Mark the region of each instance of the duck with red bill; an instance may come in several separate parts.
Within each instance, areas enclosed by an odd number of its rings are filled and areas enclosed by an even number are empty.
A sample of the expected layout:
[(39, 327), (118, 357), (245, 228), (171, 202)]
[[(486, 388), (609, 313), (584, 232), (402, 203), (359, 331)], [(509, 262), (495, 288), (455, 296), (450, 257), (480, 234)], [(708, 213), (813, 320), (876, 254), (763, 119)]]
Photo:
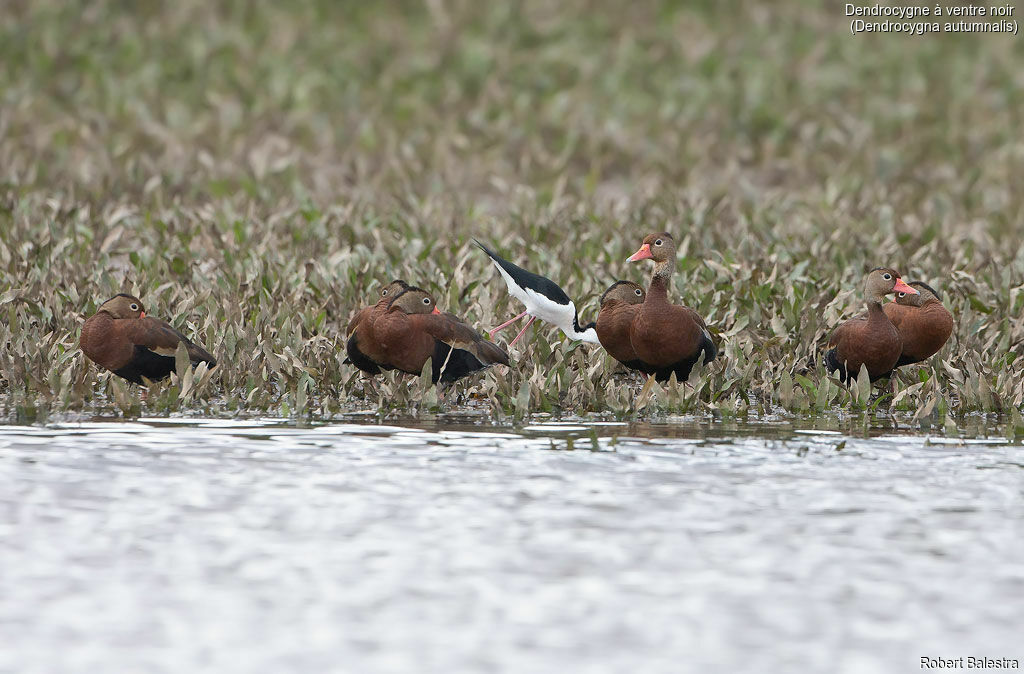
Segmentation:
[(626, 261), (634, 262), (651, 259), (655, 264), (645, 299), (634, 316), (629, 331), (630, 343), (638, 359), (647, 366), (659, 381), (667, 381), (674, 373), (679, 381), (686, 381), (698, 360), (708, 363), (717, 358), (717, 350), (703, 318), (692, 308), (671, 303), (667, 298), (676, 255), (676, 245), (672, 236), (666, 232), (647, 235), (640, 248)]
[(831, 335), (828, 345), (831, 349), (825, 354), (824, 362), (828, 371), (834, 373), (846, 384), (856, 379), (863, 365), (866, 369), (871, 382), (887, 377), (896, 365), (902, 352), (903, 344), (902, 336), (885, 312), (882, 305), (886, 295), (900, 292), (912, 295), (919, 294), (917, 290), (903, 282), (899, 273), (892, 268), (876, 267), (870, 271), (865, 280), (864, 295), (867, 306), (866, 314), (854, 317), (840, 324)]
[(184, 344), (193, 367), (205, 362), (212, 369), (218, 362), (210, 353), (164, 321), (148, 316), (140, 299), (125, 293), (119, 293), (102, 304), (84, 323), (80, 338), (80, 348), (87, 357), (101, 367), (133, 383), (143, 384), (147, 381), (157, 381), (169, 377), (176, 367), (175, 357), (179, 345)]
[(499, 364), (508, 366), (509, 362), (506, 352), (494, 343), (488, 341), (454, 314), (439, 311), (433, 296), (423, 289), (396, 281), (384, 288), (377, 306), (367, 312), (358, 314), (347, 345), (350, 361), (360, 369), (370, 374), (393, 370), (419, 375), (427, 361), (431, 360), (432, 382), (450, 383), (474, 373)]
[(943, 305), (939, 292), (931, 286), (921, 281), (913, 281), (908, 284), (918, 291), (915, 295), (897, 290), (895, 300), (884, 305), (883, 310), (899, 331), (903, 340), (903, 349), (896, 366), (898, 367), (923, 361), (938, 353), (950, 338), (954, 327), (953, 314)]

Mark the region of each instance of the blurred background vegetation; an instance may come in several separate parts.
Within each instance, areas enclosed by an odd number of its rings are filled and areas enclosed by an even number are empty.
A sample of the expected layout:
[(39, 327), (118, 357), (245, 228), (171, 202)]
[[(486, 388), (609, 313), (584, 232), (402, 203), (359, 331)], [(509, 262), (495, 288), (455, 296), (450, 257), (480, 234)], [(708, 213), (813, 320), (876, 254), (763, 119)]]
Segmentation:
[[(812, 364), (832, 326), (861, 309), (860, 288), (866, 270), (884, 264), (939, 288), (958, 321), (954, 336), (939, 356), (906, 372), (873, 406), (905, 412), (922, 423), (953, 424), (976, 412), (1002, 412), (1016, 425), (1024, 399), (1024, 154), (1022, 42), (1011, 35), (850, 35), (841, 2), (681, 2), (578, 0), (507, 3), (435, 0), (373, 3), (180, 0), (166, 3), (6, 0), (0, 20), (0, 412), (21, 420), (63, 410), (332, 415), (355, 409), (464, 408), (500, 417), (530, 412), (630, 414), (671, 411), (726, 414), (820, 411), (869, 405), (865, 391), (843, 389)], [(558, 281), (593, 320), (599, 293), (616, 278), (647, 279), (648, 269), (623, 262), (648, 232), (663, 228), (682, 242), (674, 298), (700, 310), (722, 343), (723, 358), (691, 386), (646, 389), (595, 348), (570, 342), (540, 323), (508, 371), (498, 368), (437, 395), (413, 378), (386, 378), (371, 389), (353, 368), (342, 364), (344, 326), (353, 310), (372, 301), (379, 284), (399, 276), (433, 290), (442, 306), (483, 329), (519, 312), (485, 257), (467, 243), (476, 235), (511, 259)], [(197, 336), (223, 363), (209, 380), (175, 382), (145, 398), (85, 361), (76, 346), (81, 323), (104, 299), (121, 290), (141, 295), (150, 312)]]

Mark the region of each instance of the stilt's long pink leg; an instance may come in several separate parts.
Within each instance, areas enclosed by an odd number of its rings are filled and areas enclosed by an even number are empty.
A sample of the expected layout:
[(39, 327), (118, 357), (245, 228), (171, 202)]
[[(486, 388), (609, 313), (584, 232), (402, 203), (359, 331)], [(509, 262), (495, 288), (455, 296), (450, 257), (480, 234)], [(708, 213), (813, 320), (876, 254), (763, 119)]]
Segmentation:
[(512, 347), (523, 335), (530, 326), (537, 318), (531, 315), (529, 319), (526, 323), (522, 329), (512, 342), (507, 346)]
[(496, 327), (489, 331), (489, 334), (492, 336), (497, 332), (507, 327), (527, 314), (527, 312), (525, 311), (520, 314), (516, 316), (502, 324)]

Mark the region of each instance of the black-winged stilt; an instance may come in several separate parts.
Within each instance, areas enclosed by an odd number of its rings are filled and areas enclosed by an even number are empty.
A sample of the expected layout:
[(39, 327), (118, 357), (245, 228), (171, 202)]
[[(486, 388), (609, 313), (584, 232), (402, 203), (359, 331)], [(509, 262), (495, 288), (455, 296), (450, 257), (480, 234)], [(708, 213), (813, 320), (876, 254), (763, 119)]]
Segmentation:
[(489, 256), (505, 282), (510, 294), (525, 305), (525, 311), (491, 330), (491, 336), (527, 315), (531, 316), (522, 329), (509, 344), (510, 348), (522, 337), (528, 327), (538, 318), (558, 326), (569, 338), (596, 344), (600, 344), (593, 322), (580, 327), (577, 310), (573, 302), (557, 284), (545, 277), (526, 270), (501, 257), (494, 251), (474, 238), (474, 243)]

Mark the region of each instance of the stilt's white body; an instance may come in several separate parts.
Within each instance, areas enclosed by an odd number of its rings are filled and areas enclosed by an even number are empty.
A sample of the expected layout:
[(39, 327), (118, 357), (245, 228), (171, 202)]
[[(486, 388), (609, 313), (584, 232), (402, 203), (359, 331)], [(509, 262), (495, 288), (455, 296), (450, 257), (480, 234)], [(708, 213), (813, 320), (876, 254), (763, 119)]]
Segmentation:
[(546, 296), (532, 289), (519, 286), (511, 276), (492, 258), (492, 262), (501, 275), (507, 286), (510, 294), (525, 305), (526, 313), (536, 318), (553, 324), (560, 328), (569, 338), (591, 343), (600, 344), (595, 328), (588, 328), (582, 331), (577, 330), (578, 316), (574, 303), (570, 300), (568, 304), (559, 304)]

